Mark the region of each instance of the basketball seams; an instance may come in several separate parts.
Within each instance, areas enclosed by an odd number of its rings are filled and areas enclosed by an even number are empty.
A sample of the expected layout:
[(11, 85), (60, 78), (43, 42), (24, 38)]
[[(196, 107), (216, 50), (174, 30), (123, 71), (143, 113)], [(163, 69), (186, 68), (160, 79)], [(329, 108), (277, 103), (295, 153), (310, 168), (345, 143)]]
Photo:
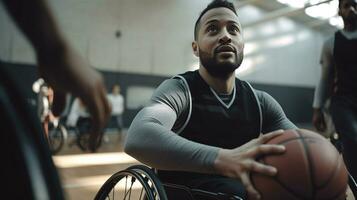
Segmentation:
[(296, 132), (299, 136), (300, 140), (302, 143), (305, 155), (307, 160), (308, 168), (308, 169), (310, 173), (310, 186), (312, 187), (311, 190), (312, 191), (311, 198), (309, 199), (314, 199), (316, 195), (315, 184), (315, 180), (314, 168), (314, 164), (311, 157), (310, 152), (310, 150), (307, 143), (299, 130), (296, 130)]
[(346, 195), (346, 192), (347, 188), (344, 188), (340, 191), (334, 196), (330, 198), (322, 199), (320, 200), (334, 200), (342, 194), (345, 193)]
[(336, 159), (338, 164), (334, 169), (333, 171), (327, 180), (322, 184), (320, 185), (322, 186), (316, 186), (317, 190), (318, 189), (324, 188), (327, 184), (328, 185), (331, 180), (337, 175), (337, 173), (339, 170), (342, 164), (340, 157), (339, 153), (338, 155), (337, 153), (337, 159)]
[[(294, 133), (296, 137), (286, 139), (279, 142), (277, 144), (281, 145), (284, 144), (294, 141), (299, 140), (299, 142), (301, 145), (304, 152), (305, 161), (306, 159), (307, 161), (308, 167), (309, 169), (310, 179), (311, 181), (311, 172), (312, 174), (311, 168), (309, 168), (311, 163), (311, 158), (309, 159), (307, 155), (306, 147), (306, 143), (304, 143), (303, 139), (315, 139), (317, 138), (303, 136), (296, 131), (292, 132)], [(303, 196), (287, 186), (276, 177), (278, 176), (275, 176), (271, 178), (275, 181), (283, 188), (292, 195), (296, 197), (297, 198), (304, 200), (309, 200), (310, 198)], [(265, 157), (260, 158), (260, 160), (265, 164), (266, 164)], [(307, 196), (314, 196), (314, 194), (311, 194)], [(312, 183), (310, 187), (314, 187)]]
[[(298, 193), (291, 189), (278, 179), (277, 176), (273, 176), (275, 177), (271, 177), (274, 181), (278, 183), (281, 187), (282, 188), (284, 189), (293, 196), (299, 199), (304, 200), (309, 200), (309, 198), (307, 198)], [(260, 162), (264, 164), (267, 164), (265, 160), (265, 157), (264, 157), (260, 159)], [(254, 186), (254, 181), (253, 184)]]
[[(333, 174), (326, 182), (324, 186), (329, 184), (332, 179), (336, 176), (338, 171), (339, 171), (342, 166), (343, 162), (342, 163), (342, 159), (339, 155), (337, 156), (338, 160), (338, 164), (334, 171), (335, 172), (331, 174)], [(325, 199), (321, 199), (324, 200), (333, 200), (340, 196), (341, 194), (346, 192), (347, 188), (347, 187), (343, 188), (342, 187), (341, 191), (338, 191), (335, 196), (332, 197), (327, 199), (327, 198)], [(323, 188), (322, 186), (320, 189)]]
[(289, 138), (282, 141), (276, 144), (282, 145), (280, 144), (285, 144), (291, 141), (295, 140), (310, 139), (317, 139), (314, 137), (307, 137), (301, 136), (303, 137), (293, 138)]
[[(284, 162), (279, 158), (270, 160), (270, 157), (266, 156), (260, 156), (255, 159), (264, 164), (269, 164), (270, 161), (273, 166), (276, 161), (277, 166), (282, 166), (281, 170), (283, 170), (280, 175), (269, 177), (250, 175), (254, 187), (262, 187), (263, 197), (266, 192), (267, 194), (266, 198), (272, 197), (281, 199), (281, 197), (289, 199), (312, 200), (317, 198), (321, 200), (332, 200), (344, 198), (343, 196), (348, 186), (342, 183), (339, 174), (344, 173), (344, 169), (341, 168), (345, 165), (342, 158), (339, 154), (332, 153), (329, 158), (325, 153), (327, 161), (331, 164), (332, 167), (322, 168), (326, 170), (320, 173), (325, 174), (325, 175), (318, 177), (320, 172), (317, 168), (319, 165), (318, 159), (324, 161), (325, 157), (320, 158), (318, 154), (315, 153), (316, 148), (320, 148), (319, 145), (323, 146), (327, 149), (332, 150), (328, 146), (328, 140), (324, 141), (322, 137), (315, 136), (308, 131), (300, 130), (294, 130), (292, 131), (287, 131), (285, 136), (281, 138), (275, 138), (266, 142), (265, 144), (277, 144), (286, 146), (288, 148), (293, 150), (292, 155), (295, 155), (295, 151), (299, 151), (298, 157), (294, 158), (297, 165), (293, 164), (279, 164), (279, 162)], [(293, 168), (304, 174), (304, 181), (300, 180), (299, 176), (290, 175), (284, 169)], [(294, 184), (289, 184), (289, 177), (294, 177), (291, 183), (302, 184), (300, 189), (294, 187)], [(280, 190), (281, 195), (278, 193), (272, 196), (268, 194), (270, 190), (267, 188), (272, 188), (275, 192)], [(272, 186), (267, 187), (261, 184), (270, 184), (268, 179), (270, 179)], [(322, 195), (326, 192), (330, 195)], [(317, 152), (323, 153), (321, 149)], [(255, 181), (260, 182), (256, 185)]]

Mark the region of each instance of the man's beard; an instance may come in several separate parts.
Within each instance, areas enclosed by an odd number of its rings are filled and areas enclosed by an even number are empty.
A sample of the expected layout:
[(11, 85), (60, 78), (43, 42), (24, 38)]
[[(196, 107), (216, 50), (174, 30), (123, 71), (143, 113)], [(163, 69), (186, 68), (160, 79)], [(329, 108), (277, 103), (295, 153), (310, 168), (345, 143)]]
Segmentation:
[(235, 61), (233, 62), (218, 62), (217, 56), (216, 52), (212, 57), (209, 53), (202, 51), (204, 50), (199, 49), (199, 57), (201, 64), (207, 71), (211, 76), (219, 78), (226, 78), (240, 66), (242, 62), (243, 58), (243, 54), (244, 53), (240, 52), (239, 53), (235, 52)]
[(357, 14), (352, 13), (348, 15), (343, 17), (343, 20), (348, 23), (350, 24), (354, 24), (355, 26), (357, 23)]

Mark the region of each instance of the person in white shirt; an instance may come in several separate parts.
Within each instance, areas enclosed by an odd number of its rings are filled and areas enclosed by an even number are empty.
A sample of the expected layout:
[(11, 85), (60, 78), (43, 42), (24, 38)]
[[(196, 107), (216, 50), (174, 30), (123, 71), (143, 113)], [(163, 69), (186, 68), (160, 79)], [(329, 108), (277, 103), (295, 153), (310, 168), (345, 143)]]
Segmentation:
[(82, 101), (78, 98), (75, 98), (72, 104), (71, 109), (66, 122), (67, 126), (72, 127), (78, 127), (80, 123), (80, 121), (82, 121), (86, 119), (86, 121), (90, 119), (90, 116), (85, 106)]
[(108, 99), (112, 107), (112, 117), (114, 117), (116, 122), (117, 130), (118, 128), (119, 133), (121, 133), (123, 126), (123, 122), (122, 115), (124, 111), (124, 99), (120, 92), (121, 90), (120, 86), (117, 84), (115, 84), (112, 88), (112, 93), (110, 94), (108, 94)]

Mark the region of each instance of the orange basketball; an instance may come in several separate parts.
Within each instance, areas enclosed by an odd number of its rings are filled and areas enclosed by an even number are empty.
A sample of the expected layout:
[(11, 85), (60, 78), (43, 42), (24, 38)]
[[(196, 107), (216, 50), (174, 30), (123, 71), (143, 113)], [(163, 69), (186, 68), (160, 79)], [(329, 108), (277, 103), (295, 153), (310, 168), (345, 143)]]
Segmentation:
[(267, 142), (267, 144), (280, 144), (286, 146), (286, 152), (279, 155), (268, 155), (257, 159), (261, 162), (276, 167), (278, 171), (277, 175), (273, 177), (254, 173), (251, 176), (254, 186), (260, 193), (263, 200), (344, 200), (346, 196), (346, 192), (348, 181), (348, 173), (342, 157), (333, 145), (326, 139), (318, 134), (307, 130), (300, 129), (296, 130), (288, 130), (282, 135), (274, 138)]

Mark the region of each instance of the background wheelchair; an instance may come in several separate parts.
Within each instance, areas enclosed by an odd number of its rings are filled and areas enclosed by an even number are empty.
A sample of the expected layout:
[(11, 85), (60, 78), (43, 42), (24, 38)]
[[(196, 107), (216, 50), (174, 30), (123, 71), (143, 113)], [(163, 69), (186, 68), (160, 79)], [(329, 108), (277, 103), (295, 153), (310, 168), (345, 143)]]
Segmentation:
[(60, 119), (56, 119), (56, 121), (50, 122), (48, 126), (48, 135), (49, 145), (52, 155), (54, 155), (58, 153), (61, 150), (65, 143), (68, 137), (68, 134), (67, 129), (62, 118), (58, 118)]

